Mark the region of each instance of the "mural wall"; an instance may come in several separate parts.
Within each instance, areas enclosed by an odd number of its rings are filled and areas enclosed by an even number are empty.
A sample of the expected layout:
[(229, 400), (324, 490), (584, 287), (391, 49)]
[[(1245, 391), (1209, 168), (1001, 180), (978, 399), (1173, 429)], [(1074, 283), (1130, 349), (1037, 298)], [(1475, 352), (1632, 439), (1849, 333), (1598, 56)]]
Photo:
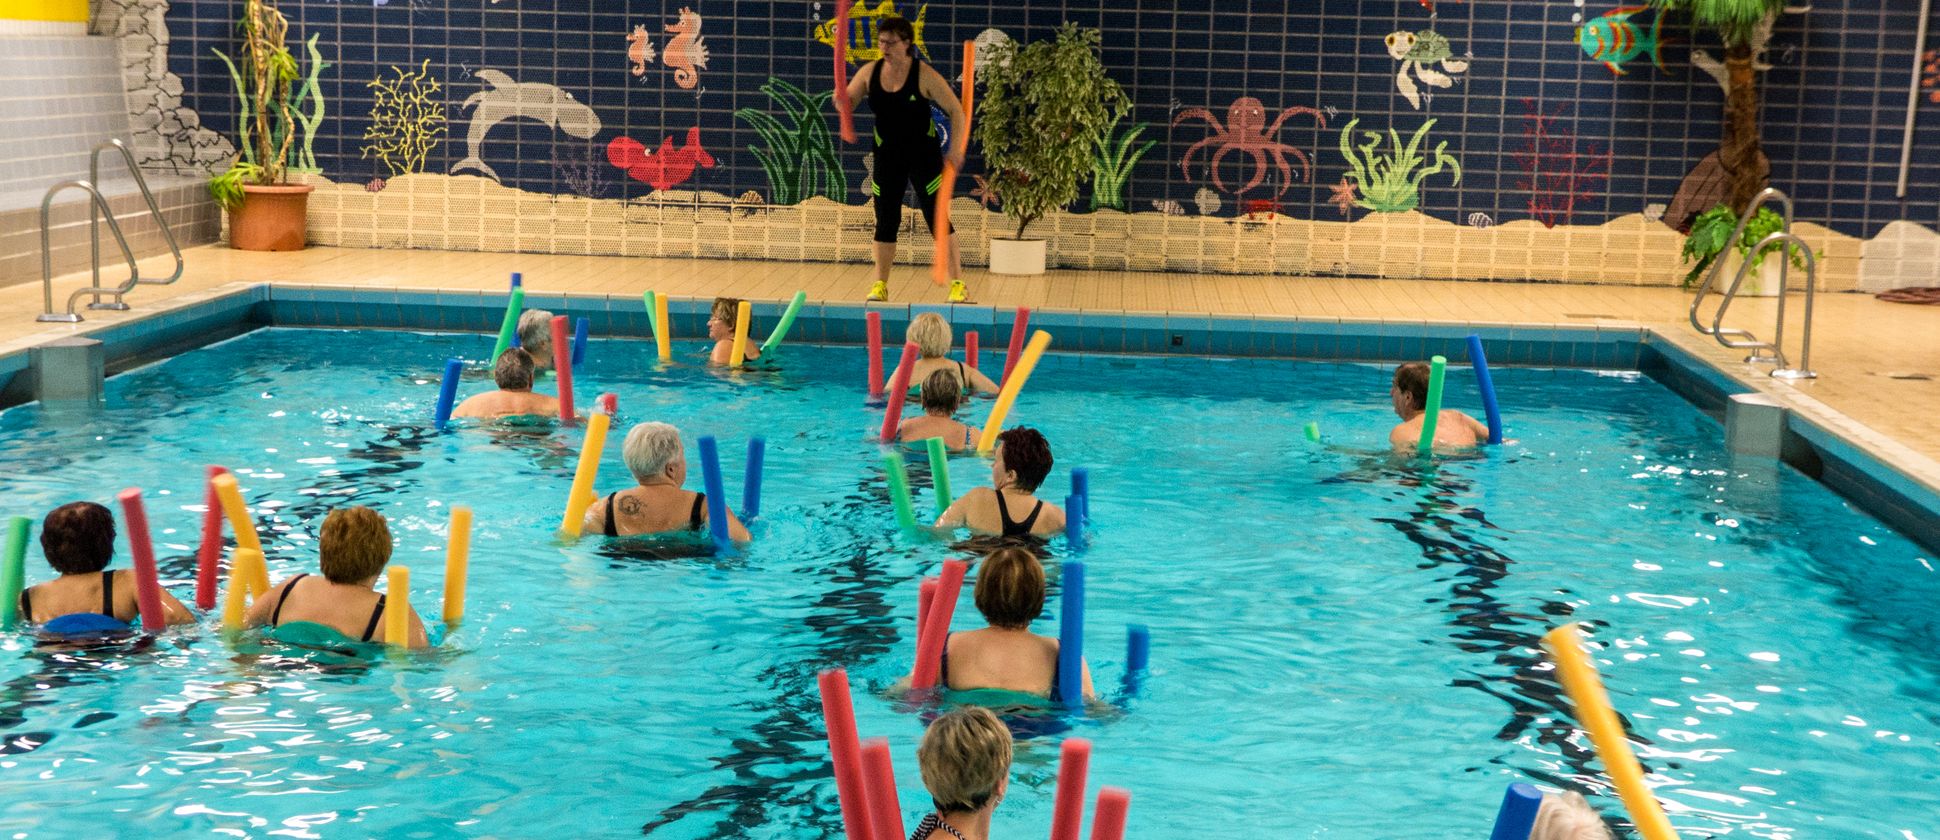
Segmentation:
[[(1104, 31), (1105, 62), (1135, 104), (1097, 153), (1093, 189), (1045, 227), (1056, 263), (1080, 267), (1675, 283), (1679, 226), (1722, 196), (1715, 155), (1724, 99), (1714, 38), (1649, 11), (1579, 0), (1218, 0), (1030, 3), (859, 1), (846, 54), (856, 63), (874, 58), (873, 23), (892, 11), (917, 22), (919, 47), (948, 79), (958, 78), (964, 41), (1037, 40), (1067, 18)], [(552, 3), (513, 0), (285, 0), (293, 47), (308, 85), (298, 166), (323, 186), (313, 200), (313, 241), (348, 245), (865, 261), (870, 234), (866, 107), (858, 117), (864, 144), (843, 144), (830, 98), (834, 3), (809, 0)], [(1916, 53), (1912, 4), (1858, 0), (1780, 16), (1762, 47), (1763, 135), (1774, 182), (1795, 196), (1807, 237), (1825, 249), (1833, 289), (1865, 285), (1940, 284), (1940, 105), (1921, 95), (1908, 195), (1895, 196), (1907, 88)], [(120, 0), (120, 5), (167, 9), (167, 69), (145, 65), (145, 78), (180, 78), (185, 113), (162, 112), (169, 125), (231, 130), (237, 106), (229, 68), (235, 2)], [(987, 234), (1005, 229), (973, 148), (954, 211), (973, 262)], [(164, 145), (182, 166), (208, 165), (208, 144), (200, 134)]]

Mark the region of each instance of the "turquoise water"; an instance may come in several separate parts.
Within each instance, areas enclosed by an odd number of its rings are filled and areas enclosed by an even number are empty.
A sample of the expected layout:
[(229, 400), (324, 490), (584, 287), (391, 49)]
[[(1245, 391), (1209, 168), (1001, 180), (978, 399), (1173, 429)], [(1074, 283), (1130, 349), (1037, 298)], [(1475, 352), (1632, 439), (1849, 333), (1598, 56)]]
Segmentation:
[[(1045, 495), (1062, 497), (1074, 464), (1093, 470), (1087, 649), (1095, 676), (1124, 710), (1032, 721), (1019, 753), (996, 836), (1040, 836), (1048, 824), (1059, 737), (1093, 739), (1092, 782), (1132, 789), (1130, 837), (1181, 839), (1250, 828), (1267, 836), (1425, 838), (1485, 835), (1505, 783), (1521, 780), (1584, 789), (1608, 815), (1621, 816), (1534, 645), (1541, 631), (1569, 619), (1598, 623), (1599, 667), (1683, 836), (1940, 838), (1940, 576), (1919, 548), (1792, 470), (1731, 459), (1716, 424), (1655, 383), (1634, 375), (1514, 369), (1496, 372), (1515, 445), (1429, 467), (1376, 454), (1392, 421), (1381, 367), (1269, 361), (1047, 356), (1012, 417), (1047, 431), (1058, 460)], [(766, 491), (755, 544), (739, 557), (659, 559), (554, 539), (580, 438), (579, 430), (427, 432), (443, 358), (485, 354), (489, 336), (263, 330), (111, 379), (108, 410), (86, 418), (23, 407), (0, 414), (3, 513), (39, 516), (58, 503), (143, 487), (166, 577), (188, 601), (205, 463), (235, 470), (264, 533), (274, 579), (312, 570), (320, 517), (337, 504), (370, 504), (389, 516), (418, 608), (436, 623), (448, 505), (476, 509), (468, 617), (437, 653), (353, 668), (255, 644), (232, 650), (208, 627), (108, 650), (41, 650), (19, 635), (0, 643), (0, 832), (19, 837), (100, 834), (108, 820), (163, 835), (468, 836), (824, 837), (840, 830), (813, 675), (826, 666), (849, 668), (862, 735), (890, 737), (910, 826), (925, 803), (913, 754), (925, 713), (883, 693), (911, 661), (917, 580), (953, 554), (946, 545), (895, 536), (857, 348), (792, 348), (784, 371), (725, 375), (695, 367), (699, 345), (679, 347), (682, 364), (658, 371), (647, 344), (596, 340), (578, 378), (582, 405), (603, 389), (621, 395), (617, 429), (650, 418), (681, 426), (700, 483), (694, 436), (717, 435), (737, 507), (745, 439), (767, 436)], [(1152, 670), (1134, 698), (1119, 693), (1127, 622), (1153, 628)], [(957, 492), (988, 481), (985, 463), (967, 455), (951, 463)], [(1450, 405), (1476, 411), (1471, 376), (1452, 373)], [(623, 485), (616, 435), (600, 472), (603, 492)], [(927, 468), (913, 458), (919, 510), (930, 511)], [(1330, 446), (1307, 444), (1300, 427), (1318, 420)], [(29, 581), (51, 576), (34, 548)], [(977, 626), (966, 595), (956, 626)], [(1056, 633), (1055, 603), (1037, 629)]]

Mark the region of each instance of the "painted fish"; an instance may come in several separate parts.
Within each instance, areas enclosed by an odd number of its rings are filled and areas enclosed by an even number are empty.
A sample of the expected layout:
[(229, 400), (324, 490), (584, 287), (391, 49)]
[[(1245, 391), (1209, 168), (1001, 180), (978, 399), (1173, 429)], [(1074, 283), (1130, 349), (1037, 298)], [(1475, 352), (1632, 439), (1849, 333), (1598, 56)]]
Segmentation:
[(646, 73), (646, 66), (654, 61), (655, 55), (644, 25), (635, 25), (632, 33), (628, 38), (629, 47), (627, 56), (631, 65), (631, 74), (637, 77), (642, 76)]
[(1666, 69), (1661, 58), (1659, 33), (1663, 16), (1661, 12), (1654, 17), (1649, 35), (1642, 34), (1637, 26), (1627, 21), (1631, 16), (1648, 8), (1646, 5), (1617, 8), (1587, 22), (1576, 29), (1576, 39), (1588, 56), (1605, 64), (1616, 76), (1625, 74), (1622, 64), (1647, 52), (1655, 65), (1661, 69)]
[(550, 84), (519, 82), (499, 70), (481, 69), (475, 74), (487, 87), (465, 99), (460, 108), (472, 110), (467, 137), (467, 155), (450, 169), (452, 175), (464, 170), (474, 170), (494, 180), (500, 180), (494, 170), (481, 160), (481, 148), (486, 137), (493, 128), (507, 120), (522, 119), (540, 122), (570, 136), (588, 140), (601, 130), (602, 122), (592, 109), (577, 101), (570, 93)]
[(667, 32), (675, 35), (662, 49), (662, 63), (674, 69), (676, 85), (684, 89), (692, 89), (696, 86), (698, 78), (695, 68), (706, 69), (709, 52), (699, 32), (702, 20), (700, 16), (687, 7), (679, 10), (678, 23), (664, 27)]
[[(850, 64), (859, 65), (881, 58), (881, 52), (877, 42), (877, 26), (882, 18), (898, 16), (893, 0), (883, 0), (875, 9), (866, 9), (863, 0), (859, 0), (851, 9), (848, 18), (848, 39), (845, 53)], [(910, 21), (915, 34), (914, 47), (918, 55), (927, 58), (923, 34), (927, 4), (919, 6), (916, 16)], [(816, 41), (834, 48), (836, 19), (832, 18), (817, 25), (813, 34)]]
[(651, 185), (657, 190), (666, 190), (689, 180), (697, 168), (713, 168), (717, 162), (701, 145), (699, 127), (691, 127), (686, 134), (687, 146), (676, 148), (672, 135), (664, 138), (658, 149), (650, 152), (638, 141), (626, 136), (617, 137), (609, 143), (607, 151), (609, 163), (623, 170), (633, 179)]

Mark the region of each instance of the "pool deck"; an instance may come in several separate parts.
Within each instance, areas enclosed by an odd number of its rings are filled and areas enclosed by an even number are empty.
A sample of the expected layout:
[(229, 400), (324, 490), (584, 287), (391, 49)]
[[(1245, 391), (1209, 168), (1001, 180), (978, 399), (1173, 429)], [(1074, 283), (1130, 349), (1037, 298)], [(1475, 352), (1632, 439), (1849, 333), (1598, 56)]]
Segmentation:
[[(1940, 338), (1940, 307), (1885, 303), (1863, 294), (1828, 294), (1817, 297), (1811, 361), (1819, 379), (1790, 382), (1773, 379), (1688, 325), (1689, 293), (1675, 288), (1306, 277), (1056, 271), (1029, 279), (968, 272), (966, 279), (979, 305), (1088, 312), (1253, 315), (1398, 324), (1511, 325), (1646, 328), (1852, 442), (1937, 493), (1940, 488)], [(0, 355), (215, 296), (242, 284), (421, 290), (504, 290), (511, 270), (522, 271), (529, 291), (637, 297), (648, 288), (683, 299), (728, 295), (780, 302), (805, 289), (811, 302), (860, 302), (871, 274), (865, 265), (329, 248), (274, 254), (240, 252), (213, 244), (186, 251), (184, 276), (172, 286), (142, 286), (127, 296), (130, 312), (87, 311), (81, 324), (38, 323), (42, 297), (39, 281), (10, 286), (0, 304)], [(926, 266), (899, 266), (890, 287), (892, 303), (943, 304), (945, 290), (929, 282)], [(1774, 301), (1749, 299), (1734, 303), (1728, 325), (1770, 335)], [(1795, 292), (1788, 306), (1788, 350), (1795, 352), (1803, 297)], [(85, 286), (83, 273), (55, 279), (57, 310), (71, 290)], [(166, 276), (173, 268), (172, 259), (143, 260), (143, 275)]]

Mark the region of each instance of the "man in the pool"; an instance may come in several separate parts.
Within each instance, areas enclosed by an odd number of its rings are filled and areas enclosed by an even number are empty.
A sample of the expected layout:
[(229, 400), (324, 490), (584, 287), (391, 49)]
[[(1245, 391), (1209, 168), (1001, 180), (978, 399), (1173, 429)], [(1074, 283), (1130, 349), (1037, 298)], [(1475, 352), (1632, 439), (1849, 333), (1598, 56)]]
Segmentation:
[[(1390, 433), (1390, 444), (1397, 450), (1415, 450), (1420, 442), (1431, 369), (1428, 364), (1416, 362), (1401, 365), (1395, 372), (1391, 387), (1392, 408), (1402, 420)], [(1458, 410), (1443, 408), (1439, 411), (1433, 447), (1472, 447), (1488, 439), (1488, 426)]]
[(453, 417), (486, 419), (523, 415), (553, 416), (559, 413), (559, 402), (556, 397), (532, 392), (535, 359), (523, 349), (515, 347), (507, 349), (498, 359), (494, 369), (494, 377), (498, 390), (472, 396), (463, 401), (453, 413)]

